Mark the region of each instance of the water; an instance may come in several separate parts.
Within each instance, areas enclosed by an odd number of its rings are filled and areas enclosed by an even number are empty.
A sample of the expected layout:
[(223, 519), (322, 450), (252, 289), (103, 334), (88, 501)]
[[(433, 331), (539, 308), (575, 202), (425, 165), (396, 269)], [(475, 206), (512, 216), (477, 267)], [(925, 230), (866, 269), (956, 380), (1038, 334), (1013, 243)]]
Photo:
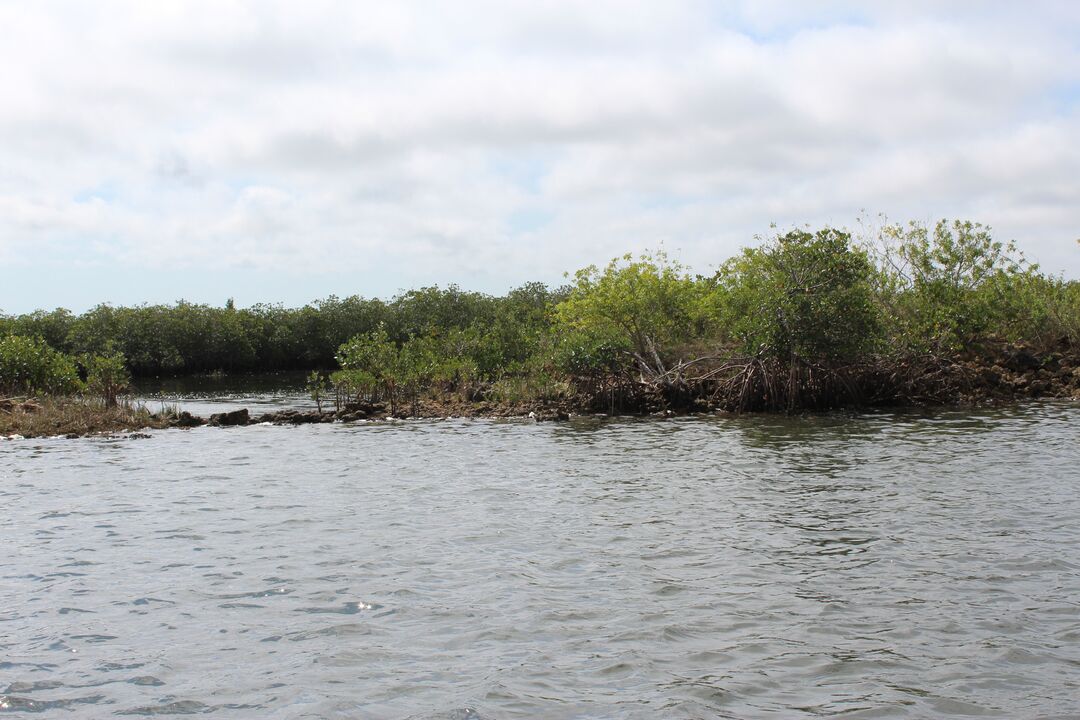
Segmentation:
[(224, 718), (806, 718), (1080, 717), (1080, 404), (1039, 404), (1002, 411), (781, 418), (579, 421), (563, 424), (469, 421), (170, 430), (139, 439), (0, 441), (0, 715), (78, 718), (205, 713)]
[(305, 388), (307, 373), (300, 371), (284, 371), (273, 373), (257, 373), (186, 376), (175, 378), (140, 378), (135, 381), (133, 401), (146, 405), (152, 411), (172, 406), (177, 406), (197, 416), (207, 417), (211, 414), (246, 408), (254, 415), (272, 411), (292, 409), (301, 410), (316, 409), (316, 405)]

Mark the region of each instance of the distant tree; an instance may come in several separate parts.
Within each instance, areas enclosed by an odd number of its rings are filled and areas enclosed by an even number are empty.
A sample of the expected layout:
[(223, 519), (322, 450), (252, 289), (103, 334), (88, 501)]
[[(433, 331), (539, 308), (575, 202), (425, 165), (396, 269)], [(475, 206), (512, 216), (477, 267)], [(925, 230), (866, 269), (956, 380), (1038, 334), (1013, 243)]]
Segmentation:
[(12, 318), (8, 329), (11, 333), (28, 337), (41, 337), (51, 348), (64, 352), (69, 352), (68, 336), (75, 319), (71, 312), (63, 308), (58, 308), (50, 312), (39, 310)]

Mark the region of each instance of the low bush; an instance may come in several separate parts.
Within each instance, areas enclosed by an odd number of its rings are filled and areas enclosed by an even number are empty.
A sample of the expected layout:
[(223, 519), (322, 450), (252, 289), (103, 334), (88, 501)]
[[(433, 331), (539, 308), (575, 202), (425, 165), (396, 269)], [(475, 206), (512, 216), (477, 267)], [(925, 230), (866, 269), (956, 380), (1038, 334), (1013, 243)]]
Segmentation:
[(9, 395), (32, 395), (43, 394), (66, 395), (78, 392), (82, 387), (75, 359), (51, 348), (43, 339), (9, 335), (0, 339), (0, 392)]
[(875, 304), (871, 286), (873, 268), (865, 252), (853, 246), (849, 233), (827, 228), (815, 233), (798, 230), (779, 236), (760, 247), (746, 250), (723, 266), (716, 276), (713, 306), (719, 324), (736, 343), (736, 349), (747, 355), (772, 359), (786, 363), (803, 362), (830, 364), (849, 361), (876, 348), (880, 342), (882, 327), (879, 307)]

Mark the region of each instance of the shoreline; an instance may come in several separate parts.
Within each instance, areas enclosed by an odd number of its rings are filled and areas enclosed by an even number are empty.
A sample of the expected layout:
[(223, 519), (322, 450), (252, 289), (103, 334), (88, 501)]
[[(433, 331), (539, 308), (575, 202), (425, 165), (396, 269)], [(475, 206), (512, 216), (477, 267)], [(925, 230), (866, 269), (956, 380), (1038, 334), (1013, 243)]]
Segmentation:
[[(900, 413), (933, 410), (975, 410), (995, 408), (1021, 407), (1033, 403), (1080, 403), (1080, 396), (1043, 396), (1036, 398), (1021, 398), (983, 402), (959, 402), (928, 405), (849, 407), (789, 414), (766, 411), (735, 412), (727, 411), (703, 411), (636, 413), (571, 413), (567, 415), (519, 414), (515, 413), (497, 414), (475, 413), (471, 414), (392, 416), (388, 414), (353, 420), (341, 420), (334, 417), (335, 413), (323, 412), (324, 418), (316, 420), (268, 419), (258, 415), (247, 423), (219, 424), (198, 416), (191, 416), (196, 422), (189, 425), (170, 423), (165, 425), (141, 426), (128, 425), (84, 432), (23, 434), (0, 432), (0, 441), (52, 439), (109, 438), (147, 439), (153, 437), (146, 431), (179, 429), (266, 426), (285, 427), (309, 424), (387, 424), (414, 421), (439, 422), (459, 420), (525, 422), (540, 423), (560, 423), (578, 420), (603, 420), (630, 419), (653, 421), (686, 418), (790, 417), (811, 417), (850, 413), (891, 412)], [(308, 415), (308, 411), (278, 411), (303, 415)], [(277, 411), (263, 415), (279, 415)]]
[[(201, 417), (181, 410), (152, 413), (145, 405), (122, 402), (113, 407), (87, 397), (0, 398), (0, 439), (137, 434), (142, 430), (207, 426), (293, 425), (341, 422), (463, 418), (534, 420), (540, 422), (565, 421), (575, 417), (628, 417), (731, 416), (743, 414), (815, 414), (823, 412), (958, 407), (994, 407), (1036, 400), (1080, 400), (1080, 354), (1069, 347), (1037, 354), (1024, 345), (1009, 345), (981, 353), (971, 351), (949, 358), (891, 360), (823, 375), (814, 381), (835, 387), (842, 381), (849, 394), (837, 396), (831, 404), (814, 405), (812, 394), (802, 404), (784, 408), (770, 403), (767, 385), (752, 388), (735, 372), (703, 382), (689, 377), (679, 386), (658, 387), (642, 381), (615, 377), (604, 378), (573, 397), (509, 402), (490, 399), (467, 399), (459, 392), (445, 392), (399, 404), (395, 414), (387, 402), (352, 402), (333, 410), (279, 410), (253, 415), (246, 407)], [(728, 392), (733, 382), (745, 382), (740, 396)]]
[(352, 411), (280, 410), (252, 416), (246, 407), (202, 417), (182, 411), (176, 416), (167, 418), (150, 414), (150, 423), (134, 422), (101, 414), (90, 428), (51, 428), (26, 432), (11, 432), (13, 427), (0, 411), (0, 440), (12, 440), (105, 437), (149, 438), (148, 430), (189, 429), (201, 427), (297, 426), (311, 424), (392, 423), (412, 420), (427, 421), (470, 420), (557, 423), (583, 419), (601, 420), (627, 418), (650, 420), (681, 418), (791, 416), (816, 416), (840, 413), (965, 409), (974, 410), (990, 408), (1016, 407), (1039, 402), (1080, 402), (1080, 390), (1069, 394), (965, 399), (943, 403), (830, 408), (825, 410), (806, 410), (795, 413), (782, 413), (773, 411), (679, 410), (610, 413), (582, 411), (568, 411), (541, 405), (532, 409), (505, 406), (493, 411), (491, 407), (473, 407), (464, 411), (458, 405), (453, 412), (440, 412), (445, 406), (434, 404), (421, 409), (421, 413), (392, 415), (381, 409), (362, 415)]

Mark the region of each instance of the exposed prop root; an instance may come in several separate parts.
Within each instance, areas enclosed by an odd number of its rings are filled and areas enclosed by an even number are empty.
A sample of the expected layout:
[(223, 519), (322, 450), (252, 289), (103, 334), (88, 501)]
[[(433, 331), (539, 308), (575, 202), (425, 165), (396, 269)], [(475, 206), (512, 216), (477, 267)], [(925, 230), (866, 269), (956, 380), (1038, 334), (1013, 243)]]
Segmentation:
[(1060, 369), (1052, 356), (1044, 362), (1029, 357), (1025, 367), (1016, 367), (1015, 352), (997, 350), (986, 357), (974, 358), (931, 353), (898, 357), (882, 356), (848, 364), (813, 362), (798, 358), (785, 361), (763, 356), (722, 359), (713, 356), (679, 363), (661, 373), (575, 378), (575, 387), (583, 408), (609, 414), (673, 411), (715, 410), (731, 412), (792, 412), (852, 408), (919, 406), (1075, 394), (1080, 380), (1065, 361)]

